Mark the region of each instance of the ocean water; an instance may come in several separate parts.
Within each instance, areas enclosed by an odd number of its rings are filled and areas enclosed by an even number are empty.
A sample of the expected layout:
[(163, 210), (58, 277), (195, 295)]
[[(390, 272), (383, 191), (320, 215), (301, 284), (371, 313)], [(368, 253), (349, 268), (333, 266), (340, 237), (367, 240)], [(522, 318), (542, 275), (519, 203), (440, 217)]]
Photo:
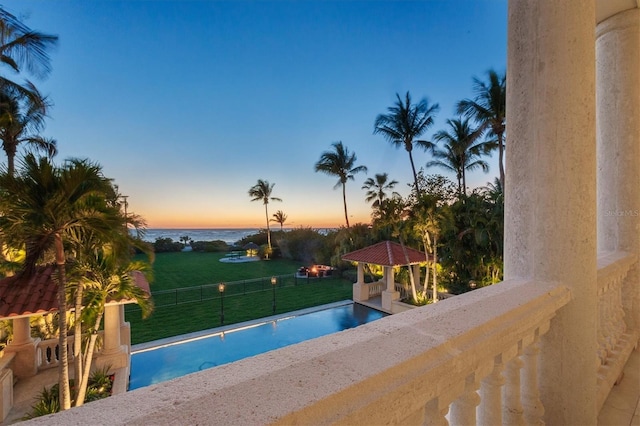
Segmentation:
[(180, 241), (180, 237), (187, 236), (194, 241), (213, 241), (220, 240), (232, 245), (246, 236), (258, 233), (261, 230), (257, 228), (246, 228), (226, 229), (222, 228), (200, 229), (161, 229), (151, 228), (146, 230), (143, 240), (154, 243), (157, 238), (170, 238), (174, 241)]

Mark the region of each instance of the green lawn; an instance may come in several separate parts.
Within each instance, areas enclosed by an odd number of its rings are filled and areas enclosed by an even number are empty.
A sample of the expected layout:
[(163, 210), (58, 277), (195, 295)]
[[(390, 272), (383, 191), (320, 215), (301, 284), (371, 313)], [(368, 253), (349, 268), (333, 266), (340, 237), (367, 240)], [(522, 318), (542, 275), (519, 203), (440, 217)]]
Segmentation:
[[(218, 282), (233, 283), (227, 285), (224, 297), (224, 324), (231, 324), (272, 315), (273, 289), (269, 281), (270, 276), (279, 276), (276, 288), (276, 314), (352, 298), (352, 282), (340, 278), (306, 279), (294, 280), (293, 275), (301, 263), (284, 260), (275, 260), (241, 263), (219, 263), (220, 253), (187, 253), (159, 253), (154, 264), (154, 281), (151, 286), (156, 308), (150, 318), (142, 321), (139, 309), (134, 305), (126, 305), (126, 319), (131, 323), (132, 344), (140, 343), (220, 326), (221, 301), (217, 286)], [(189, 291), (168, 291), (174, 288), (194, 287)]]
[(196, 286), (243, 280), (260, 277), (268, 277), (274, 275), (293, 274), (302, 264), (298, 262), (287, 260), (275, 260), (239, 263), (223, 263), (218, 260), (223, 257), (225, 253), (211, 253), (177, 252), (175, 253), (158, 253), (153, 266), (154, 278), (151, 284), (152, 292), (162, 290)]

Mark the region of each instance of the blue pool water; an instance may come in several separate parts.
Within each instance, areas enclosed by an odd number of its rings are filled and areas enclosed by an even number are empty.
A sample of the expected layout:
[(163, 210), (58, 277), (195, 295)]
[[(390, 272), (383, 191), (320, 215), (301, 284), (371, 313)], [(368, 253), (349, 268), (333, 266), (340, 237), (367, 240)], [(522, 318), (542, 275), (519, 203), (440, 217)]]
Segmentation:
[(131, 356), (131, 367), (130, 386), (131, 390), (168, 380), (201, 370), (213, 367), (321, 336), (351, 328), (380, 318), (387, 315), (379, 311), (354, 303), (349, 303), (308, 313), (288, 316), (225, 331), (166, 344), (133, 352)]

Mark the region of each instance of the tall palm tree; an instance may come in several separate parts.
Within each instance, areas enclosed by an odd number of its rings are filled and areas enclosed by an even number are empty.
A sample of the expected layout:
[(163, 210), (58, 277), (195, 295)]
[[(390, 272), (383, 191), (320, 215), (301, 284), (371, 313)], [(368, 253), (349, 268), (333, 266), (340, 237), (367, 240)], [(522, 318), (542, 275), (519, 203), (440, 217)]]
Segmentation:
[(101, 166), (86, 160), (71, 159), (58, 168), (45, 158), (37, 159), (29, 153), (22, 162), (22, 166), (16, 176), (9, 175), (5, 169), (0, 174), (0, 210), (4, 213), (0, 218), (0, 229), (9, 247), (25, 247), (26, 254), (22, 273), (28, 274), (34, 270), (37, 264), (54, 259), (57, 266), (56, 280), (58, 284), (59, 324), (59, 340), (61, 357), (59, 370), (60, 405), (63, 411), (71, 407), (69, 382), (68, 347), (66, 314), (68, 310), (66, 298), (67, 283), (65, 266), (67, 255), (64, 245), (66, 241), (73, 240), (80, 233), (89, 231), (99, 236), (108, 235), (117, 227), (123, 229), (121, 218), (110, 213), (105, 201), (106, 195), (113, 191), (111, 182), (103, 176)]
[(431, 143), (427, 141), (418, 139), (433, 123), (435, 113), (440, 109), (438, 104), (429, 105), (428, 100), (424, 98), (416, 104), (412, 104), (410, 94), (407, 90), (404, 100), (396, 93), (397, 101), (393, 106), (388, 108), (388, 113), (378, 115), (375, 121), (374, 134), (381, 134), (393, 145), (397, 147), (403, 147), (408, 152), (414, 179), (416, 194), (420, 193), (418, 178), (415, 167), (412, 153), (414, 145), (422, 148), (426, 150), (432, 147)]
[(345, 217), (347, 229), (350, 226), (348, 216), (346, 198), (346, 182), (349, 180), (354, 180), (354, 174), (361, 172), (367, 172), (367, 167), (363, 165), (359, 166), (355, 166), (357, 158), (355, 153), (350, 153), (341, 141), (332, 143), (333, 151), (326, 151), (322, 153), (319, 160), (315, 165), (315, 171), (338, 177), (338, 181), (334, 187), (334, 189), (342, 185), (342, 191)]
[[(376, 174), (375, 178), (367, 178), (363, 184), (362, 189), (366, 189), (365, 200), (367, 202), (372, 202), (372, 208), (377, 209), (381, 206), (385, 199), (388, 199), (387, 191), (392, 191), (394, 187), (399, 183), (395, 180), (389, 181), (388, 173), (383, 173), (381, 174)], [(399, 193), (393, 191), (391, 196), (393, 196)]]
[[(47, 50), (56, 45), (58, 37), (31, 30), (13, 15), (0, 6), (0, 63), (8, 67), (14, 72), (18, 73), (24, 70), (38, 78), (45, 78), (51, 70), (50, 58)], [(30, 99), (34, 104), (38, 104), (41, 97), (33, 84), (28, 81), (24, 84), (17, 83), (0, 74), (0, 86), (8, 86)]]
[(444, 145), (441, 149), (435, 145), (432, 152), (435, 159), (427, 163), (427, 167), (436, 166), (455, 172), (458, 183), (458, 192), (460, 196), (466, 195), (466, 171), (471, 171), (480, 168), (486, 173), (490, 170), (487, 161), (481, 159), (482, 155), (488, 154), (494, 146), (493, 141), (486, 141), (482, 142), (478, 140), (482, 135), (482, 128), (475, 129), (471, 127), (468, 117), (461, 119), (448, 119), (447, 123), (450, 128), (450, 131), (442, 130), (436, 133), (433, 138), (436, 144), (442, 143)]
[(278, 210), (277, 212), (272, 215), (274, 219), (271, 219), (271, 221), (279, 223), (281, 227), (281, 231), (283, 231), (283, 226), (288, 218), (288, 217), (282, 210)]
[(473, 89), (476, 95), (474, 99), (464, 99), (457, 104), (457, 112), (473, 118), (480, 124), (482, 129), (489, 129), (489, 136), (496, 136), (499, 155), (500, 184), (504, 187), (505, 180), (504, 163), (504, 142), (506, 127), (506, 74), (499, 75), (495, 70), (491, 69), (487, 73), (488, 81), (484, 82), (475, 77), (473, 79)]
[(2, 143), (2, 148), (7, 156), (8, 173), (14, 174), (14, 160), (19, 145), (28, 144), (47, 153), (51, 157), (57, 153), (55, 140), (41, 136), (39, 132), (43, 129), (47, 107), (50, 105), (46, 97), (42, 97), (41, 102), (35, 103), (29, 98), (24, 96), (19, 92), (8, 86), (0, 86), (0, 139)]
[(268, 250), (270, 254), (272, 248), (271, 243), (269, 221), (268, 207), (269, 201), (282, 201), (282, 199), (275, 197), (271, 195), (275, 184), (270, 184), (267, 180), (258, 179), (257, 183), (249, 189), (248, 193), (251, 198), (252, 196), (252, 201), (262, 201), (265, 207), (265, 213), (267, 228), (268, 246)]

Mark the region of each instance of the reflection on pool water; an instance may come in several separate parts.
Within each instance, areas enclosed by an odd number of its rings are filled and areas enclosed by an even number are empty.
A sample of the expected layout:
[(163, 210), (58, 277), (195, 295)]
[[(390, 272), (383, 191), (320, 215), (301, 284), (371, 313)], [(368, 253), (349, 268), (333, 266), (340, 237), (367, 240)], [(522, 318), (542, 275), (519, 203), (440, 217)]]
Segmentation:
[(351, 302), (323, 308), (319, 307), (316, 311), (280, 317), (264, 322), (256, 323), (243, 327), (227, 329), (209, 334), (136, 351), (135, 347), (131, 357), (131, 367), (130, 386), (131, 390), (179, 377), (190, 373), (228, 363), (289, 345), (354, 327), (380, 318), (388, 314)]

